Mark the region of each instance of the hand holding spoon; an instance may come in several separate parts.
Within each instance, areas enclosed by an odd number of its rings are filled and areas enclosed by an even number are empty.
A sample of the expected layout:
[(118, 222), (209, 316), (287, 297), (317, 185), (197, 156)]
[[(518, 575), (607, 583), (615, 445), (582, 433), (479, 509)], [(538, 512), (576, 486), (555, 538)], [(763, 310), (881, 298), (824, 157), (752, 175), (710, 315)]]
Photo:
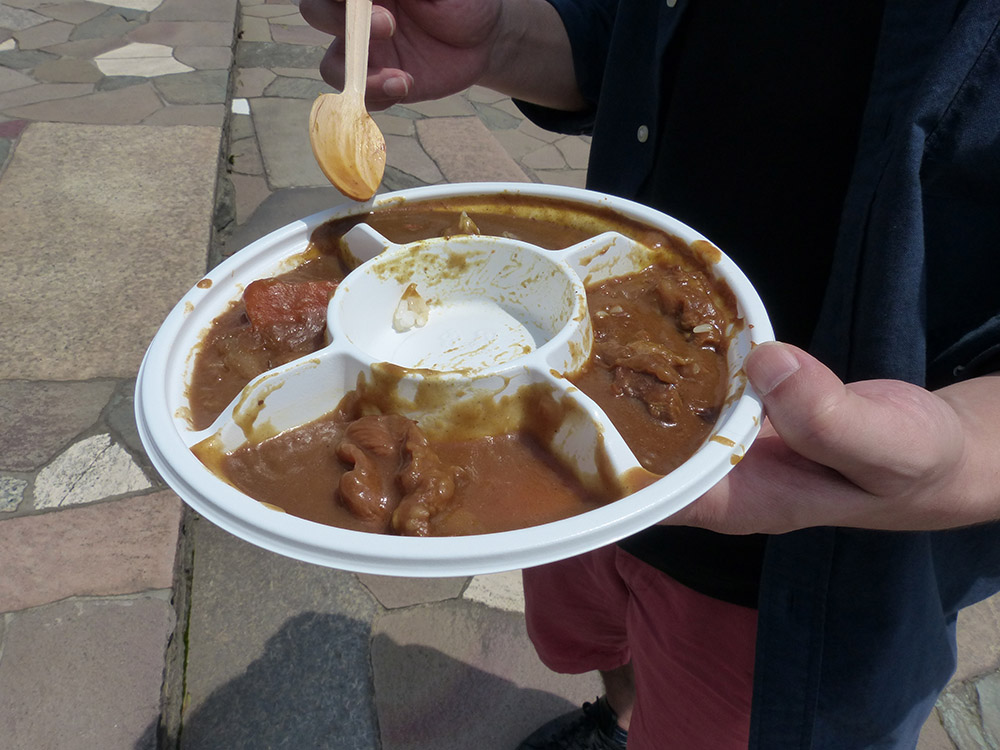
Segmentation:
[(345, 78), (343, 91), (338, 94), (322, 94), (315, 100), (310, 115), (309, 128), (312, 150), (319, 166), (330, 182), (349, 198), (360, 201), (368, 200), (374, 195), (383, 177), (386, 157), (384, 138), (377, 125), (366, 110), (364, 100), (372, 6), (372, 0), (346, 0), (345, 50)]

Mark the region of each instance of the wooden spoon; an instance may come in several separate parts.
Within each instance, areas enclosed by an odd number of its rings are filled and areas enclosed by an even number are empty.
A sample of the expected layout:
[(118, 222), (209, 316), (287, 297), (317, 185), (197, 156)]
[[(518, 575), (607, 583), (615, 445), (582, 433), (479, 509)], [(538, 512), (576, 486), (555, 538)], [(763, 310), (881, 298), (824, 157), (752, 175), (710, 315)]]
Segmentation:
[(348, 197), (360, 201), (368, 200), (374, 195), (383, 177), (386, 158), (384, 138), (377, 125), (365, 109), (364, 99), (372, 5), (372, 0), (346, 0), (345, 44), (346, 48), (344, 90), (338, 94), (322, 94), (315, 100), (310, 115), (309, 128), (312, 150), (320, 168), (333, 185)]

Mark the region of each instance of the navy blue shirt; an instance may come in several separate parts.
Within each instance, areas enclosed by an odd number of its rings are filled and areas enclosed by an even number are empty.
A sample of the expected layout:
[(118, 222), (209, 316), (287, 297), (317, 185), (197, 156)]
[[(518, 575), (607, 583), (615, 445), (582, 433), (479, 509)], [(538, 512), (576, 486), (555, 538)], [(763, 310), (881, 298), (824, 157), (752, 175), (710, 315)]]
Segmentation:
[[(1000, 0), (886, 0), (871, 80), (839, 220), (827, 280), (809, 348), (846, 380), (888, 377), (933, 387), (1000, 369), (1000, 159)], [(873, 748), (912, 748), (924, 720), (955, 667), (954, 627), (958, 609), (1000, 590), (1000, 523), (952, 531), (904, 533), (816, 527), (768, 539), (761, 572), (751, 747), (759, 750)], [(524, 106), (525, 112), (541, 125), (565, 132), (589, 132), (594, 136), (587, 184), (595, 189), (632, 198), (640, 197), (654, 169), (664, 91), (663, 64), (682, 16), (696, 0), (559, 0), (552, 0), (569, 31), (579, 85), (592, 108), (571, 114)]]

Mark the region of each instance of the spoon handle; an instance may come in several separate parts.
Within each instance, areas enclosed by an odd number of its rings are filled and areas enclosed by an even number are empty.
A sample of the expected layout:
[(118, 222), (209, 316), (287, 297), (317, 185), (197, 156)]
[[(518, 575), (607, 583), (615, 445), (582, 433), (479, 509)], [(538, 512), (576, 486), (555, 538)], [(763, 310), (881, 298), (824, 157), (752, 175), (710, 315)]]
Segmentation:
[(372, 8), (372, 0), (346, 0), (345, 49), (345, 82), (344, 93), (349, 93), (363, 101), (366, 81)]

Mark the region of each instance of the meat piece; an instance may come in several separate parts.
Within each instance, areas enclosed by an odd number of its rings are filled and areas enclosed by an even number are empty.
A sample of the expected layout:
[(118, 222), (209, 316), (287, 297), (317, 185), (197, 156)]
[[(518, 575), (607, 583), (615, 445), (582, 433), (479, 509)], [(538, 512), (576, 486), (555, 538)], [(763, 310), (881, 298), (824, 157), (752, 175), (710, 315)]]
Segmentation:
[(680, 356), (661, 343), (640, 338), (624, 344), (609, 340), (596, 344), (598, 356), (605, 365), (614, 368), (625, 368), (635, 371), (649, 374), (664, 383), (675, 385), (680, 382), (679, 367), (691, 364), (691, 360)]
[(431, 532), (431, 519), (446, 509), (454, 496), (456, 469), (443, 463), (430, 446), (424, 434), (414, 425), (408, 436), (405, 449), (411, 459), (400, 476), (400, 483), (405, 494), (393, 515), (392, 522), (393, 528), (397, 533), (414, 536), (428, 536)]
[(456, 469), (443, 463), (430, 447), (425, 435), (413, 421), (399, 415), (367, 415), (357, 419), (349, 425), (336, 449), (337, 458), (353, 467), (342, 475), (338, 488), (340, 503), (361, 520), (378, 522), (383, 530), (408, 535), (427, 536), (431, 531), (430, 524), (433, 517), (447, 508), (454, 495)]
[(652, 376), (623, 367), (616, 367), (611, 390), (617, 395), (635, 398), (644, 403), (649, 414), (660, 422), (669, 425), (676, 424), (684, 409), (684, 405), (676, 387), (663, 382)]
[(376, 461), (356, 444), (344, 441), (337, 448), (337, 458), (354, 467), (342, 475), (338, 486), (340, 501), (354, 516), (367, 521), (377, 521), (383, 526), (387, 523), (395, 502), (394, 493), (387, 492), (387, 488)]
[(662, 310), (668, 315), (673, 316), (682, 330), (690, 331), (701, 324), (712, 324), (720, 317), (711, 298), (710, 285), (702, 273), (687, 271), (679, 267), (673, 267), (666, 270), (667, 277), (658, 284), (656, 290)]
[(253, 331), (259, 335), (268, 346), (279, 350), (292, 351), (321, 346), (325, 328), (327, 305), (338, 283), (334, 281), (284, 281), (274, 278), (256, 280), (248, 285), (243, 296), (247, 316)]
[(340, 503), (355, 516), (365, 521), (377, 521), (383, 530), (387, 527), (400, 498), (397, 477), (402, 464), (401, 447), (411, 421), (397, 415), (387, 416), (368, 415), (358, 418), (347, 426), (342, 439), (336, 447), (336, 454), (339, 460), (354, 467), (342, 474), (338, 487)]

